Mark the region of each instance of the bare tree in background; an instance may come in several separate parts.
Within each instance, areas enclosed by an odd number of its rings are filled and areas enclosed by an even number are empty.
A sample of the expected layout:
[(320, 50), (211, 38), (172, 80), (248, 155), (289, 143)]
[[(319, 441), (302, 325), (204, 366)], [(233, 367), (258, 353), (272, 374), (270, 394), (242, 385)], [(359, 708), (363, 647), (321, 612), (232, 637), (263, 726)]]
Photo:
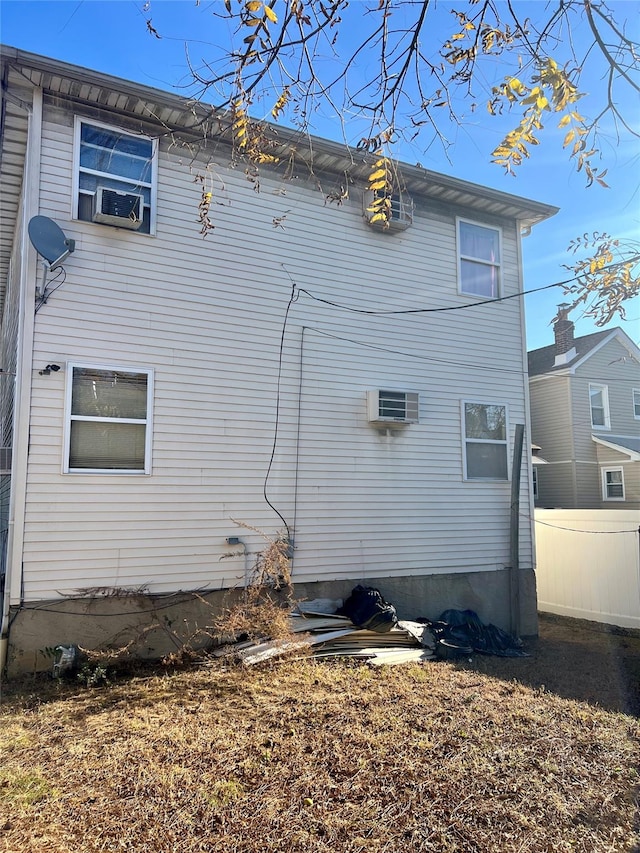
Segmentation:
[[(340, 123), (345, 143), (351, 126), (359, 127), (357, 148), (372, 155), (369, 188), (373, 194), (371, 213), (384, 224), (391, 214), (391, 199), (399, 180), (392, 157), (396, 147), (409, 142), (428, 148), (436, 141), (448, 150), (447, 130), (483, 110), (487, 118), (513, 116), (507, 132), (491, 153), (492, 162), (512, 175), (540, 142), (546, 126), (561, 129), (562, 145), (572, 166), (585, 176), (586, 185), (606, 187), (607, 169), (602, 167), (602, 137), (614, 145), (630, 137), (638, 139), (637, 115), (626, 115), (619, 105), (640, 94), (639, 3), (631, 2), (608, 4), (599, 0), (553, 0), (535, 5), (517, 0), (459, 0), (444, 7), (433, 0), (222, 0), (199, 7), (202, 14), (216, 16), (216, 45), (200, 62), (189, 56), (194, 96), (229, 114), (235, 155), (257, 166), (277, 161), (265, 118), (272, 122), (283, 120), (308, 135), (318, 112)], [(574, 304), (587, 300), (596, 323), (604, 324), (617, 312), (624, 316), (623, 301), (640, 292), (636, 246), (626, 247), (605, 234), (577, 272), (580, 276)], [(612, 256), (611, 264), (623, 263), (623, 273), (603, 278), (600, 258)], [(596, 73), (601, 81), (597, 93), (586, 96), (582, 86), (584, 76)], [(569, 247), (571, 251), (588, 249), (586, 236)], [(161, 37), (148, 18), (147, 27), (154, 36)], [(535, 22), (525, 15), (535, 10)], [(152, 1), (144, 7), (151, 14)]]

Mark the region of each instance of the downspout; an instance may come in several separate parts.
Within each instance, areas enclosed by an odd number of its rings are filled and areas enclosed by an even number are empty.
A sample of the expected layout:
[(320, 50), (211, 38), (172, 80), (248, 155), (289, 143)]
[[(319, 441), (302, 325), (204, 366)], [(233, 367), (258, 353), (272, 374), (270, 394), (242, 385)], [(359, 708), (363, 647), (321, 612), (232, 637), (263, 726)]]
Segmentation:
[(22, 603), (24, 523), (26, 500), (26, 484), (30, 426), (32, 373), (35, 313), (36, 252), (31, 248), (27, 234), (28, 222), (39, 210), (43, 105), (43, 96), (41, 88), (33, 88), (32, 103), (28, 118), (28, 132), (22, 190), (20, 240), (20, 288), (14, 407), (13, 446), (7, 546), (7, 561), (0, 633), (0, 674), (4, 672), (7, 663), (10, 625), (10, 610), (12, 603)]
[[(520, 318), (521, 338), (523, 342), (522, 355), (522, 368), (524, 403), (524, 425), (522, 437), (518, 435), (520, 425), (516, 425), (516, 433), (514, 437), (514, 454), (512, 480), (510, 529), (510, 554), (511, 562), (510, 585), (510, 618), (512, 630), (517, 637), (521, 629), (521, 600), (519, 555), (520, 529), (520, 480), (523, 445), (526, 439), (526, 457), (528, 484), (526, 516), (529, 520), (529, 532), (532, 562), (531, 567), (535, 575), (536, 564), (535, 507), (533, 494), (531, 448), (532, 437), (526, 330), (526, 318), (525, 301), (523, 296), (520, 306)], [(517, 232), (516, 246), (519, 280), (521, 284), (520, 291), (524, 290), (524, 277), (522, 255), (522, 238), (530, 236), (532, 229), (531, 224), (520, 228)], [(520, 443), (520, 460), (518, 464), (518, 472), (517, 495), (513, 492), (516, 463), (515, 456), (518, 449)], [(536, 593), (536, 610), (537, 612), (537, 591)], [(514, 530), (516, 523), (518, 527)]]

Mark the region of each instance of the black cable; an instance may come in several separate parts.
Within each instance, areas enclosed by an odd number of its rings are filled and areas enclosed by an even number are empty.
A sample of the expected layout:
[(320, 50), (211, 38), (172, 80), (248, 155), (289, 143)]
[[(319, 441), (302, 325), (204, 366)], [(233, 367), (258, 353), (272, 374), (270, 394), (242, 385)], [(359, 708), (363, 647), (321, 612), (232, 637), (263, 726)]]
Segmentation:
[(298, 298), (298, 293), (296, 284), (292, 282), (291, 294), (285, 311), (280, 339), (276, 391), (276, 409), (273, 441), (270, 459), (265, 476), (263, 488), (263, 495), (265, 500), (268, 505), (276, 514), (280, 518), (284, 525), (287, 533), (288, 543), (291, 543), (292, 539), (291, 531), (289, 525), (284, 517), (269, 499), (267, 492), (268, 482), (274, 461), (278, 437), (280, 412), (280, 396), (283, 362), (284, 345), (289, 313), (292, 305)]
[(306, 289), (300, 288), (298, 293), (304, 293), (313, 300), (330, 306), (355, 313), (370, 315), (401, 315), (412, 314), (445, 312), (465, 309), (500, 302), (556, 287), (563, 286), (574, 279), (564, 281), (537, 288), (533, 290), (520, 292), (507, 296), (478, 301), (455, 306), (451, 306), (436, 308), (418, 308), (398, 310), (382, 310), (360, 309), (340, 304), (314, 295)]
[(595, 535), (604, 534), (626, 534), (631, 533), (636, 534), (640, 533), (640, 527), (632, 529), (607, 531), (608, 530), (586, 530), (566, 527), (557, 525), (537, 519), (526, 513), (520, 512), (519, 515), (529, 521), (533, 521), (534, 523), (565, 531), (583, 533)]
[[(340, 309), (362, 314), (373, 315), (397, 315), (454, 311), (501, 302), (558, 287), (563, 287), (578, 280), (579, 276), (573, 276), (567, 279), (543, 286), (505, 296), (482, 300), (460, 305), (437, 308), (418, 308), (399, 310), (382, 310), (360, 309), (348, 306), (315, 296), (308, 290), (299, 287), (298, 292), (305, 294), (315, 301)], [(640, 261), (640, 255), (629, 260), (615, 263), (603, 268), (600, 272), (631, 262)]]
[(51, 295), (54, 292), (65, 283), (67, 274), (64, 267), (60, 267), (57, 274), (52, 280), (52, 284), (62, 277), (62, 279), (56, 286), (51, 289), (48, 289), (48, 284), (45, 283), (42, 295), (40, 296), (35, 308), (36, 315), (42, 306), (47, 303), (48, 299)]
[[(57, 613), (70, 616), (113, 617), (127, 616), (154, 612), (182, 604), (182, 601), (172, 601), (162, 604), (153, 605), (147, 610), (142, 611), (139, 609), (119, 612), (99, 613), (89, 613), (69, 611), (40, 605), (32, 606), (21, 604), (14, 615), (12, 623), (21, 611)], [(177, 597), (191, 599), (208, 595), (221, 590), (199, 590), (170, 593), (172, 599)], [(84, 596), (65, 597), (64, 601), (95, 601), (97, 597), (91, 598)], [(111, 599), (116, 596), (97, 596), (98, 600), (104, 600)], [(142, 597), (149, 598), (149, 593), (139, 593)]]
[(441, 364), (445, 364), (457, 367), (465, 368), (484, 369), (494, 372), (514, 374), (520, 376), (524, 374), (523, 370), (504, 368), (496, 368), (489, 365), (485, 366), (481, 365), (455, 361), (401, 351), (360, 341), (343, 336), (334, 334), (314, 327), (306, 326), (306, 330), (334, 339), (354, 344), (363, 347), (408, 358)]

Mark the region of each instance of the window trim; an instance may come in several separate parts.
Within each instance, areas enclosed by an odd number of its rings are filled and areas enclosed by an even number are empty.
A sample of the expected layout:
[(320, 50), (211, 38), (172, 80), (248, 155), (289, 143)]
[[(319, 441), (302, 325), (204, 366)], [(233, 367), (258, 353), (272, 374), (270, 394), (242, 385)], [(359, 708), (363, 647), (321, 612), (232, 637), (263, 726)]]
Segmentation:
[[(589, 382), (589, 400), (590, 420), (592, 429), (599, 430), (611, 430), (610, 417), (610, 410), (609, 403), (608, 386), (603, 384)], [(593, 418), (593, 408), (591, 400), (592, 389), (597, 390), (602, 392), (603, 403), (604, 425), (594, 423)]]
[[(611, 501), (624, 502), (626, 499), (624, 477), (624, 470), (623, 466), (607, 466), (601, 468), (602, 490), (602, 501)], [(607, 485), (622, 485), (622, 496), (620, 497), (610, 496), (607, 491)], [(607, 474), (612, 472), (620, 472), (621, 478), (621, 484), (607, 484)]]
[[(503, 293), (503, 249), (502, 228), (496, 225), (492, 225), (463, 217), (456, 217), (456, 252), (457, 274), (458, 294), (461, 295), (474, 297), (478, 299), (487, 299), (500, 298)], [(461, 222), (496, 232), (498, 236), (498, 248), (500, 260), (497, 265), (468, 255), (463, 256), (461, 248), (462, 241), (460, 231)], [(462, 260), (468, 261), (497, 269), (497, 289), (495, 294), (490, 295), (473, 293), (463, 289), (462, 270)]]
[[(463, 478), (464, 482), (491, 483), (503, 483), (510, 482), (511, 476), (509, 409), (508, 403), (502, 402), (477, 400), (465, 398), (460, 401), (462, 450)], [(502, 407), (505, 411), (505, 440), (466, 438), (466, 411), (464, 407), (468, 404)], [(505, 445), (506, 462), (506, 478), (488, 477), (469, 477), (467, 469), (467, 443), (480, 444)]]
[[(85, 474), (150, 476), (152, 469), (153, 402), (154, 398), (154, 368), (124, 365), (88, 363), (83, 361), (67, 362), (66, 369), (66, 378), (64, 416), (64, 432), (62, 473), (72, 475)], [(147, 375), (147, 409), (145, 421), (145, 446), (144, 469), (71, 468), (69, 463), (71, 436), (71, 428), (72, 418), (71, 410), (74, 372), (74, 368), (110, 371), (116, 371), (124, 373), (143, 373)], [(111, 423), (141, 423), (139, 419), (96, 417), (78, 417), (77, 420)]]
[[(635, 387), (632, 391), (632, 398), (633, 416), (635, 420), (640, 420), (640, 389), (635, 389)], [(637, 413), (635, 412), (637, 408)]]
[[(80, 164), (81, 131), (82, 123), (114, 133), (123, 134), (133, 138), (145, 140), (151, 143), (152, 147), (151, 170), (151, 182), (139, 182), (141, 186), (150, 187), (149, 233), (140, 230), (132, 232), (147, 237), (156, 235), (158, 168), (158, 139), (144, 134), (139, 134), (122, 127), (108, 124), (79, 115), (74, 115), (72, 202), (71, 216), (74, 221), (88, 222), (79, 218)], [(115, 175), (109, 175), (109, 177), (120, 178), (123, 183), (127, 183), (128, 179)], [(101, 225), (101, 223), (88, 223), (95, 225)], [(103, 227), (114, 227), (108, 225)], [(91, 174), (91, 170), (86, 170)]]
[(538, 477), (537, 466), (533, 465), (532, 468), (532, 492), (534, 500), (539, 500), (539, 486)]

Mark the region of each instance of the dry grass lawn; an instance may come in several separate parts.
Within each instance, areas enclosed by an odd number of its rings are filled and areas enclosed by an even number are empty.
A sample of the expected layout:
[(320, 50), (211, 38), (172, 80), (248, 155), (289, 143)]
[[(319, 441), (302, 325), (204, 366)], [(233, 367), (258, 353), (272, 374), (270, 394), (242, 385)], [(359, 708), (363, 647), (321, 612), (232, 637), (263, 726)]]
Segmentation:
[[(565, 690), (556, 659), (555, 684), (542, 685), (554, 672), (549, 650), (562, 654), (557, 625), (548, 622), (530, 660), (476, 659), (459, 663), (431, 663), (376, 669), (340, 662), (289, 661), (249, 670), (223, 664), (183, 671), (142, 673), (95, 689), (31, 679), (4, 696), (0, 711), (0, 848), (8, 853), (84, 853), (88, 851), (263, 853), (465, 853), (574, 851), (597, 853), (639, 850), (637, 811), (640, 721), (618, 704), (634, 700), (626, 688), (618, 695), (605, 688), (605, 702), (588, 695), (594, 655), (611, 640), (596, 634), (582, 680), (575, 664), (576, 650), (565, 642)], [(640, 640), (633, 640), (630, 655), (640, 657)]]

